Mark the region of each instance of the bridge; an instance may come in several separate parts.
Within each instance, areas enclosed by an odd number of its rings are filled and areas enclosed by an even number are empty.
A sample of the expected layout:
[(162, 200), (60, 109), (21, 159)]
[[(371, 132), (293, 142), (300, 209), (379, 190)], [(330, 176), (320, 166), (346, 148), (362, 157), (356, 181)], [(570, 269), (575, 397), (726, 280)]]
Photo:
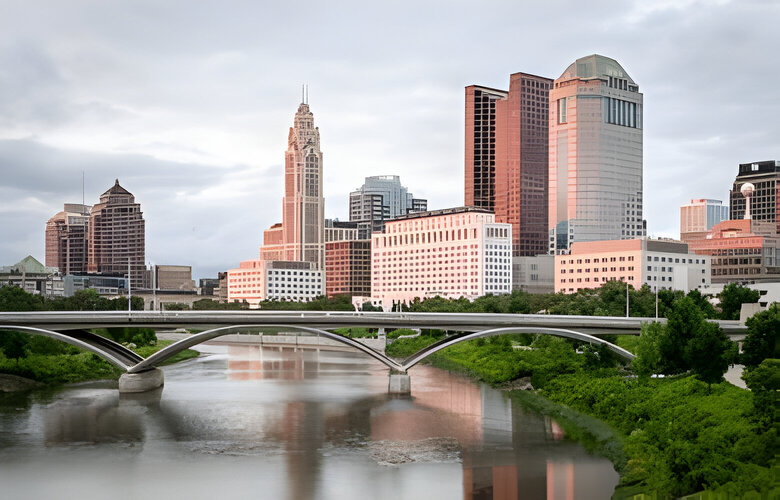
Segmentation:
[[(123, 370), (119, 383), (119, 392), (142, 392), (163, 386), (163, 375), (159, 365), (177, 353), (199, 344), (240, 330), (255, 329), (276, 329), (293, 330), (323, 336), (359, 350), (390, 368), (389, 390), (393, 393), (409, 393), (411, 383), (406, 371), (435, 352), (460, 342), (498, 335), (523, 333), (551, 335), (604, 346), (622, 358), (632, 360), (633, 354), (594, 335), (638, 335), (643, 324), (655, 321), (665, 323), (666, 319), (621, 317), (464, 313), (408, 313), (321, 311), (162, 311), (48, 312), (0, 312), (0, 330), (10, 330), (50, 337), (90, 351)], [(402, 361), (397, 361), (353, 339), (329, 330), (344, 327), (441, 329), (456, 333), (424, 348)], [(114, 327), (179, 328), (206, 329), (165, 347), (147, 358), (143, 358), (125, 346), (94, 333), (89, 329)], [(747, 328), (737, 321), (710, 320), (717, 323), (732, 340), (743, 339)]]

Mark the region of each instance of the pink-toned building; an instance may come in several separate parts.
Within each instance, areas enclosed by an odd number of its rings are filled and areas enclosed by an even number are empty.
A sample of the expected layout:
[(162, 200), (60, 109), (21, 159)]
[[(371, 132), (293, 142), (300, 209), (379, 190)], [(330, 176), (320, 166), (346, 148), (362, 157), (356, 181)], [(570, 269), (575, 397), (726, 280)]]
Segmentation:
[(643, 97), (637, 84), (616, 60), (595, 54), (575, 60), (555, 81), (549, 95), (549, 182), (548, 209), (549, 249), (552, 254), (569, 253), (572, 243), (607, 240), (634, 239), (645, 235), (642, 194), (643, 158), (643, 134), (642, 129)]
[(710, 283), (710, 258), (689, 252), (688, 244), (672, 240), (654, 240), (643, 238), (638, 239), (585, 242), (573, 243), (570, 255), (559, 255), (555, 257), (555, 292), (573, 293), (582, 289), (597, 288), (611, 280), (621, 281), (630, 284), (636, 289), (646, 285), (653, 290), (663, 289), (680, 290), (687, 292), (693, 289), (708, 287)]
[(323, 294), (323, 271), (316, 269), (313, 263), (302, 261), (267, 261), (260, 258), (241, 262), (238, 268), (228, 270), (228, 300), (241, 302), (245, 301), (253, 308), (257, 307), (262, 300), (309, 301)]
[(411, 214), (387, 221), (384, 233), (372, 235), (372, 302), (389, 308), (394, 302), (408, 303), (416, 299), (438, 296), (449, 298), (465, 297), (471, 300), (486, 294), (505, 294), (511, 292), (512, 280), (511, 247), (511, 224), (496, 223), (494, 213), (471, 206)]

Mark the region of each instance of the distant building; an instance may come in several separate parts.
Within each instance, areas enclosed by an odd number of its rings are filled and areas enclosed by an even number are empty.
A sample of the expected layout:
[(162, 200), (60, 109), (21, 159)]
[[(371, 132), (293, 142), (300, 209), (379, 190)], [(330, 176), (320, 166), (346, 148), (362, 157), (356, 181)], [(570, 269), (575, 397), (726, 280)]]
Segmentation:
[[(353, 240), (357, 240), (359, 231), (357, 222), (333, 220), (334, 219), (325, 219), (325, 243), (336, 241)], [(327, 254), (327, 247), (326, 249), (326, 256)]]
[(427, 200), (416, 198), (401, 183), (398, 175), (366, 177), (363, 186), (357, 190), (350, 193), (350, 221), (359, 223), (358, 239), (368, 239), (371, 233), (381, 231), (384, 226), (385, 221), (400, 216), (427, 210)]
[(549, 151), (549, 253), (567, 253), (574, 242), (633, 239), (645, 236), (643, 216), (643, 97), (637, 84), (617, 61), (600, 55), (592, 55), (575, 60), (555, 82), (550, 92)]
[(343, 295), (367, 297), (371, 296), (371, 240), (342, 240), (326, 242), (326, 272), (325, 276), (326, 294), (329, 298), (339, 295)]
[(128, 290), (128, 280), (125, 274), (108, 275), (100, 274), (85, 274), (67, 275), (63, 277), (64, 285), (64, 294), (67, 298), (73, 296), (77, 291), (93, 289), (101, 296), (109, 296), (113, 297), (121, 295), (126, 295)]
[(689, 204), (681, 206), (680, 211), (680, 240), (685, 241), (706, 237), (708, 231), (718, 223), (729, 218), (729, 207), (722, 204), (722, 201), (709, 199), (692, 199)]
[(219, 278), (200, 278), (198, 285), (201, 295), (213, 296), (217, 294), (219, 290), (220, 282)]
[(733, 282), (746, 284), (780, 280), (780, 261), (777, 256), (780, 243), (774, 222), (740, 219), (722, 221), (711, 229), (706, 238), (694, 240), (688, 242), (692, 252), (711, 257), (712, 267), (712, 283), (716, 284)]
[(88, 230), (88, 248), (87, 271), (91, 273), (130, 273), (130, 284), (132, 288), (145, 288), (149, 286), (146, 279), (145, 254), (145, 223), (141, 209), (132, 194), (121, 186), (117, 179), (115, 184), (100, 196), (100, 202), (91, 208)]
[(5, 286), (15, 286), (23, 289), (28, 293), (35, 295), (41, 295), (47, 297), (59, 297), (64, 296), (64, 287), (62, 278), (57, 268), (45, 266), (31, 256), (27, 256), (19, 262), (13, 265), (0, 267), (0, 287)]
[(555, 293), (555, 280), (554, 255), (544, 255), (512, 257), (512, 290), (521, 290), (530, 293), (538, 294)]
[(775, 223), (775, 231), (780, 233), (780, 219), (778, 215), (780, 211), (780, 161), (761, 161), (759, 162), (740, 164), (737, 176), (730, 192), (730, 213), (731, 219), (736, 220), (745, 218), (746, 200), (741, 191), (742, 186), (747, 183), (751, 183), (754, 187), (751, 199), (751, 220)]
[(221, 302), (226, 302), (228, 298), (228, 271), (224, 272), (219, 272), (218, 275), (219, 283), (219, 287), (216, 291), (217, 298)]
[(464, 297), (472, 300), (485, 294), (506, 294), (511, 292), (512, 282), (511, 243), (511, 224), (495, 223), (494, 213), (469, 206), (407, 215), (388, 221), (383, 234), (372, 234), (371, 297), (375, 304), (390, 307), (394, 303), (408, 303), (417, 298), (440, 296), (448, 298)]
[(175, 265), (154, 265), (154, 272), (155, 273), (154, 282), (155, 288), (159, 290), (170, 290), (195, 291), (195, 283), (192, 279), (192, 270), (191, 266)]
[(228, 302), (245, 301), (252, 307), (257, 307), (262, 300), (309, 301), (324, 294), (324, 280), (323, 271), (316, 268), (315, 263), (303, 261), (267, 261), (260, 259), (241, 262), (239, 268), (228, 271), (227, 298)]
[(555, 292), (573, 293), (582, 289), (597, 288), (611, 280), (621, 281), (631, 285), (637, 290), (645, 284), (653, 290), (663, 289), (687, 291), (710, 286), (710, 257), (695, 255), (689, 248), (688, 244), (671, 240), (670, 241), (642, 239), (583, 242), (577, 242), (572, 245), (570, 254), (555, 256)]
[(82, 273), (87, 271), (88, 246), (87, 228), (88, 230), (90, 206), (79, 204), (65, 204), (63, 211), (58, 213), (47, 221), (45, 233), (45, 258), (46, 266), (58, 268), (63, 275), (75, 273)]

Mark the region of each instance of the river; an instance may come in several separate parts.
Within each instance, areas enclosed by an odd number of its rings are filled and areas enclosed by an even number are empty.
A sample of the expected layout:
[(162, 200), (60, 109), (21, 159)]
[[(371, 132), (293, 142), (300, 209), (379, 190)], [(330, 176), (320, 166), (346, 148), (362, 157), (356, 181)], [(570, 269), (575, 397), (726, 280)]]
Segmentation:
[(412, 398), (388, 397), (386, 368), (356, 352), (280, 349), (264, 346), (202, 346), (203, 356), (165, 368), (165, 387), (158, 392), (120, 398), (114, 382), (96, 382), (23, 394), (0, 395), (0, 497), (9, 499), (66, 498), (93, 499), (158, 498), (217, 499), (471, 499), (609, 499), (619, 478), (609, 460), (590, 455), (549, 419), (529, 412), (501, 392), (427, 365), (411, 369)]

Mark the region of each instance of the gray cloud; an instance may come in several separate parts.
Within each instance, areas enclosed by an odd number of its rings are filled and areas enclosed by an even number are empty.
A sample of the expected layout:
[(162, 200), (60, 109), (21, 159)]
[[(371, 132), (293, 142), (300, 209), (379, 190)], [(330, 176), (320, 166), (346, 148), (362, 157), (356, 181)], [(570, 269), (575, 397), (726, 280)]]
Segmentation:
[(725, 198), (739, 162), (778, 158), (780, 96), (776, 93), (779, 5), (769, 1), (648, 1), (598, 0), (591, 2), (397, 2), (389, 5), (361, 2), (265, 2), (234, 1), (34, 2), (7, 0), (0, 7), (0, 140), (1, 208), (15, 202), (28, 207), (35, 217), (0, 211), (0, 226), (16, 235), (0, 244), (0, 263), (15, 261), (23, 252), (42, 256), (42, 225), (65, 201), (80, 199), (80, 174), (85, 169), (93, 200), (118, 176), (143, 204), (148, 224), (149, 257), (157, 261), (191, 263), (208, 275), (256, 254), (263, 229), (279, 219), (283, 153), (302, 82), (308, 82), (315, 119), (321, 131), (325, 163), (326, 216), (346, 217), (347, 195), (366, 175), (398, 174), (415, 195), (429, 198), (431, 208), (459, 205), (463, 200), (463, 87), (473, 83), (506, 88), (509, 74), (518, 70), (556, 78), (575, 58), (596, 52), (618, 59), (639, 84), (645, 98), (645, 210), (651, 234), (676, 235), (681, 204), (694, 197)]

